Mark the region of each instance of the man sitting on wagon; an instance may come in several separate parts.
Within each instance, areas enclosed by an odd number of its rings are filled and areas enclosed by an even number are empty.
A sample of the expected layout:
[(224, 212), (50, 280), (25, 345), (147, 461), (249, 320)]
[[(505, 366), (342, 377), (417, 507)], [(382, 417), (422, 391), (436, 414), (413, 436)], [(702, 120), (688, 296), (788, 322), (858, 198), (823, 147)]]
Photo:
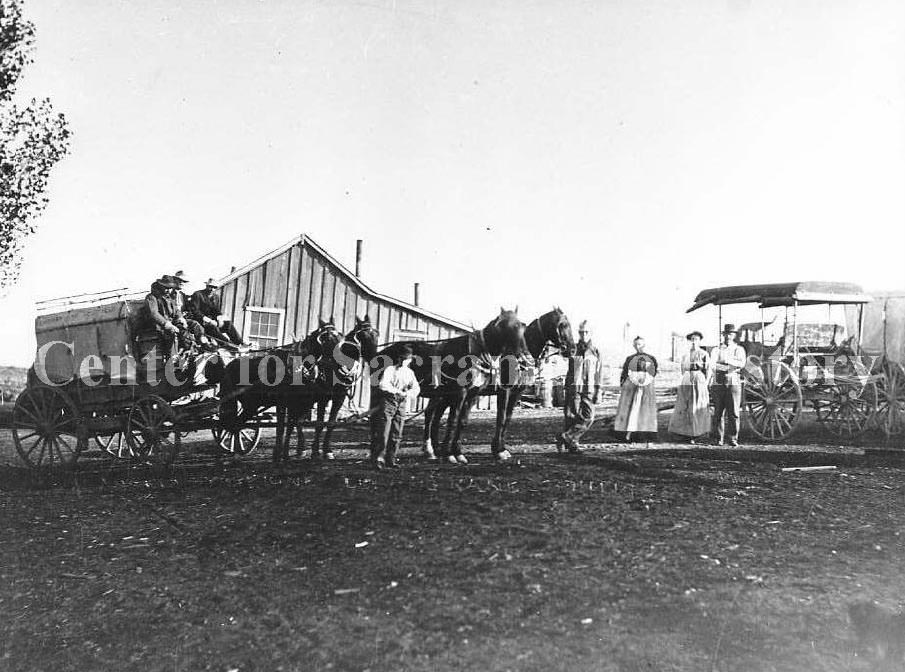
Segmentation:
[(195, 291), (188, 300), (188, 312), (190, 317), (200, 323), (206, 334), (211, 337), (218, 340), (225, 340), (239, 346), (245, 345), (231, 321), (223, 319), (220, 298), (216, 291), (218, 284), (213, 278), (209, 278), (206, 282), (204, 289)]
[(151, 291), (145, 298), (145, 323), (147, 328), (156, 330), (164, 357), (168, 358), (176, 355), (181, 350), (190, 349), (195, 343), (196, 337), (201, 338), (200, 329), (193, 330), (176, 304), (175, 293), (180, 286), (174, 276), (165, 275), (152, 283)]
[[(184, 272), (180, 269), (173, 277), (177, 283), (177, 288), (173, 291), (172, 296), (178, 311), (180, 311), (185, 318), (190, 332), (198, 344), (210, 351), (215, 351), (218, 345), (217, 341), (206, 337), (206, 330), (203, 322), (200, 318), (195, 316), (190, 298), (185, 294), (184, 287), (189, 281)], [(215, 339), (220, 337), (215, 335)]]

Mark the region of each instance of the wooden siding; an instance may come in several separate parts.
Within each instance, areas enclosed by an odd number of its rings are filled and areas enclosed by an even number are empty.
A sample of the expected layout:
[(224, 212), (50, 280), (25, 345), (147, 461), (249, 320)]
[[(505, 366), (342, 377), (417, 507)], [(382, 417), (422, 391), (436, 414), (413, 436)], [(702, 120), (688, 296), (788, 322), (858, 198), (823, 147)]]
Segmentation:
[(285, 310), (284, 340), (301, 339), (316, 328), (319, 320), (333, 317), (338, 328), (346, 333), (354, 327), (356, 317), (362, 318), (367, 314), (379, 332), (381, 344), (390, 342), (397, 330), (420, 332), (431, 340), (451, 337), (464, 332), (435, 321), (420, 313), (362, 293), (353, 282), (327, 259), (300, 243), (224, 284), (220, 291), (224, 314), (231, 316), (240, 333), (244, 327), (246, 307), (255, 306)]
[[(356, 319), (368, 315), (378, 332), (381, 345), (391, 342), (397, 330), (421, 332), (427, 340), (449, 338), (466, 332), (448, 326), (418, 312), (363, 293), (344, 271), (325, 257), (300, 242), (227, 282), (220, 289), (223, 314), (230, 316), (240, 333), (244, 333), (246, 306), (257, 306), (284, 310), (283, 339), (287, 342), (301, 339), (316, 328), (319, 320), (333, 317), (338, 328), (345, 334), (352, 330)], [(369, 401), (368, 372), (365, 368), (362, 384), (353, 396), (357, 405), (366, 408)], [(482, 399), (479, 407), (486, 408), (487, 402)]]

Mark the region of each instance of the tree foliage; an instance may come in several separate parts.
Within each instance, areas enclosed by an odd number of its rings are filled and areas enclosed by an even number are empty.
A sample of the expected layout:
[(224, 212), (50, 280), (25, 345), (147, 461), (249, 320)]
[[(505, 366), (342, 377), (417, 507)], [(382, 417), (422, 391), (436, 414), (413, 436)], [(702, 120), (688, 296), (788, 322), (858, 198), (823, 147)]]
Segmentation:
[(15, 98), (16, 88), (23, 71), (32, 59), (34, 44), (34, 25), (23, 17), (20, 0), (0, 0), (0, 290), (7, 288), (18, 278), (23, 240), (35, 231), (37, 216), (47, 204), (45, 193), (51, 169), (67, 152), (70, 134), (64, 115), (54, 112), (49, 99), (32, 100), (27, 104), (17, 104)]

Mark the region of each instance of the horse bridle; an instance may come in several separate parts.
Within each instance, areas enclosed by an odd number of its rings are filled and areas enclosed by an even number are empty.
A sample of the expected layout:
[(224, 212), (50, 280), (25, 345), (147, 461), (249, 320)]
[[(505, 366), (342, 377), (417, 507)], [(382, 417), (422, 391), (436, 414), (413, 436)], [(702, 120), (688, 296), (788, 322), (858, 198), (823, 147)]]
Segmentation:
[(356, 328), (351, 332), (347, 339), (355, 341), (361, 350), (364, 346), (361, 335), (362, 333), (367, 332), (373, 333), (375, 336), (379, 336), (378, 330), (372, 326), (371, 322), (361, 322), (356, 324)]
[(331, 322), (320, 327), (314, 335), (315, 340), (321, 349), (321, 353), (322, 357), (324, 354), (323, 350), (325, 346), (325, 341), (326, 337), (336, 335), (341, 335), (336, 327)]

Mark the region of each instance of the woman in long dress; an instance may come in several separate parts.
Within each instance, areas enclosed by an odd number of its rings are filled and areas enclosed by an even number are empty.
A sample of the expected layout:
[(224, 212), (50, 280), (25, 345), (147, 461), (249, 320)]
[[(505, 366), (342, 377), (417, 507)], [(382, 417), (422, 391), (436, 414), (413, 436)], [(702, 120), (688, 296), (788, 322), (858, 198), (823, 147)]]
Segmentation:
[(644, 434), (656, 436), (658, 429), (656, 396), (654, 382), (658, 369), (657, 361), (654, 357), (644, 352), (645, 342), (639, 335), (633, 342), (635, 353), (626, 358), (621, 375), (621, 391), (614, 423), (614, 430), (618, 433), (624, 433), (625, 441), (631, 441), (632, 434)]
[(681, 359), (682, 378), (678, 387), (675, 407), (667, 430), (672, 434), (685, 437), (693, 444), (698, 437), (705, 436), (710, 432), (711, 418), (709, 392), (707, 384), (707, 374), (709, 363), (709, 357), (706, 351), (699, 346), (703, 337), (700, 331), (693, 331), (686, 337), (690, 344), (690, 349)]

